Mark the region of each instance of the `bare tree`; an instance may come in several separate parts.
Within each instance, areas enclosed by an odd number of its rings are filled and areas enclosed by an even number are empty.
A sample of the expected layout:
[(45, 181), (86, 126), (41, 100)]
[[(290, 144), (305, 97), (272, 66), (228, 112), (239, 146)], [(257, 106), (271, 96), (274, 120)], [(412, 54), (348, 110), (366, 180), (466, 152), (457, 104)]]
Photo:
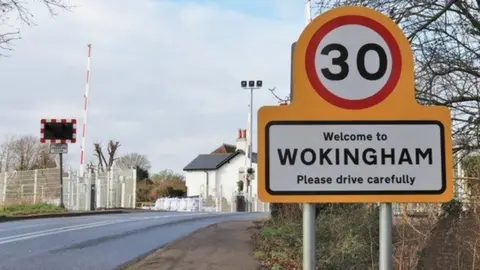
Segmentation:
[(56, 167), (57, 165), (54, 156), (49, 153), (48, 145), (44, 144), (41, 144), (38, 137), (28, 135), (20, 137), (7, 136), (0, 147), (0, 168), (5, 171), (14, 170), (25, 170), (49, 168)]
[[(34, 16), (28, 7), (28, 1), (18, 0), (0, 0), (0, 25), (4, 26), (8, 25), (14, 21), (18, 21), (29, 26), (35, 25)], [(13, 41), (21, 38), (19, 29), (9, 28), (11, 29), (0, 33), (0, 54), (2, 56), (1, 51), (12, 50), (13, 46)], [(41, 0), (41, 1), (52, 16), (56, 15), (58, 10), (69, 10), (73, 8), (73, 6), (65, 4), (66, 0)], [(32, 0), (29, 2), (36, 2)]]
[(115, 141), (110, 140), (107, 147), (108, 157), (109, 155), (108, 164), (108, 168), (111, 168), (113, 165), (116, 159), (116, 153), (120, 145), (118, 141), (114, 142)]
[(276, 92), (276, 87), (272, 88), (268, 88), (268, 89), (271, 93), (277, 100), (279, 103), (280, 104), (284, 104), (289, 102), (291, 98), (291, 96), (290, 94), (284, 97), (283, 98), (279, 96)]
[(108, 162), (103, 152), (103, 151), (100, 143), (94, 143), (94, 148), (95, 154), (94, 154), (97, 158), (98, 159), (98, 163), (97, 167), (100, 171), (104, 172), (106, 168), (107, 172), (113, 165), (116, 159), (116, 153), (119, 147), (120, 147), (120, 143), (118, 141), (114, 142), (113, 140), (110, 140), (107, 146), (108, 160)]
[(121, 169), (134, 169), (139, 168), (143, 170), (147, 171), (151, 169), (151, 164), (147, 157), (143, 155), (136, 153), (129, 153), (120, 157), (115, 161), (115, 165), (119, 167)]
[(37, 152), (34, 167), (32, 168), (36, 169), (53, 168), (57, 167), (57, 163), (59, 165), (58, 155), (54, 155), (50, 154), (50, 150), (49, 145), (45, 144), (39, 144), (37, 150)]
[(448, 106), (452, 112), (452, 134), (454, 138), (454, 153), (461, 150), (472, 151), (480, 149), (480, 21), (480, 12), (479, 1), (463, 0), (448, 0), (442, 1), (422, 0), (322, 0), (316, 2), (315, 9), (320, 13), (336, 7), (348, 5), (357, 6), (365, 6), (381, 12), (388, 16), (400, 26), (410, 42), (415, 62), (415, 82), (417, 102), (426, 105), (441, 105)]
[(27, 170), (33, 167), (36, 161), (38, 151), (38, 147), (39, 141), (37, 137), (31, 136), (24, 136), (15, 140), (12, 146), (13, 153), (16, 166), (15, 166), (17, 170)]
[(106, 164), (106, 160), (104, 156), (102, 148), (100, 143), (94, 143), (94, 152), (95, 150), (94, 156), (96, 156), (98, 160), (97, 166), (98, 170), (104, 172), (104, 164)]
[(4, 140), (0, 146), (0, 172), (4, 171), (8, 171), (13, 168), (12, 167), (13, 164), (12, 159), (13, 154), (12, 152), (12, 148), (14, 140), (14, 136), (5, 136)]

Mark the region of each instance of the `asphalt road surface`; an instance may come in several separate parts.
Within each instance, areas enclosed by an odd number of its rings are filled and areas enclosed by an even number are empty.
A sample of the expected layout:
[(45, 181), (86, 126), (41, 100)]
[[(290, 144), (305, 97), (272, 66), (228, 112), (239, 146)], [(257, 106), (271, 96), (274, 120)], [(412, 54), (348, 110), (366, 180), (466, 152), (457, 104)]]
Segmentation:
[(266, 214), (252, 213), (189, 213), (167, 212), (141, 212), (143, 213), (101, 215), (77, 217), (44, 219), (17, 221), (0, 223), (0, 270), (73, 270), (77, 269), (100, 270), (109, 270), (117, 267), (194, 231), (212, 224), (225, 221), (258, 217)]

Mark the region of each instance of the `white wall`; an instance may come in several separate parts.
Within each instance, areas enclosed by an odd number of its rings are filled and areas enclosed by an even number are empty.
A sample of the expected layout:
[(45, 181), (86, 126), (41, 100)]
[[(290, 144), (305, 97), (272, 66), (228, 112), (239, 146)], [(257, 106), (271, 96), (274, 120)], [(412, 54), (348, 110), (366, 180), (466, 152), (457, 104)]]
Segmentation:
[[(205, 197), (207, 196), (207, 186), (208, 188), (208, 195), (214, 195), (214, 190), (216, 182), (216, 171), (211, 170), (209, 171), (187, 171), (185, 176), (187, 189), (187, 196), (197, 196), (201, 195)], [(207, 185), (207, 172), (208, 174), (208, 183)]]
[[(239, 154), (216, 171), (212, 170), (208, 171), (209, 176), (208, 195), (215, 197), (218, 195), (225, 198), (229, 202), (231, 202), (233, 194), (238, 190), (237, 181), (239, 181), (239, 169), (244, 167), (245, 163), (245, 155)], [(187, 196), (200, 196), (207, 197), (206, 190), (207, 185), (206, 180), (206, 171), (187, 171), (186, 176)], [(256, 178), (251, 182), (252, 196), (256, 196), (257, 192), (257, 181)], [(253, 167), (255, 171), (255, 178), (257, 175), (257, 164), (253, 163)]]
[[(227, 163), (222, 166), (217, 172), (217, 183), (218, 191), (220, 191), (220, 186), (222, 189), (222, 195), (227, 201), (231, 202), (233, 194), (238, 190), (237, 180), (239, 182), (239, 169), (244, 167), (245, 163), (245, 156), (240, 154), (234, 158)], [(257, 183), (256, 179), (251, 182), (252, 186), (252, 196), (255, 196), (257, 193)], [(253, 162), (253, 167), (256, 172), (257, 169), (257, 165)]]

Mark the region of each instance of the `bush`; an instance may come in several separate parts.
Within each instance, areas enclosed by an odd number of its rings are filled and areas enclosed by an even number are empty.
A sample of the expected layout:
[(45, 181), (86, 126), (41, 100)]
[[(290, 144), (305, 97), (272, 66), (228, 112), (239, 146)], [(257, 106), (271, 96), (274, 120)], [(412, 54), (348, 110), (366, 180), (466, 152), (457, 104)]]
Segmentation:
[(145, 179), (137, 182), (136, 197), (138, 202), (149, 202), (151, 201), (150, 196), (151, 191), (153, 187), (153, 183), (151, 180), (147, 179)]
[(159, 198), (166, 197), (184, 197), (186, 194), (186, 186), (184, 181), (180, 180), (164, 180), (157, 183), (155, 183), (153, 188), (151, 189), (150, 194), (150, 200), (154, 201)]
[(302, 221), (302, 211), (301, 204), (291, 203), (272, 203), (271, 205), (270, 203), (271, 213), (272, 219), (276, 221), (291, 222), (295, 222)]
[(317, 218), (317, 265), (322, 265), (324, 269), (375, 269), (378, 262), (379, 213), (377, 208), (367, 208), (362, 204), (336, 204), (325, 207)]
[[(318, 204), (317, 208), (316, 231), (317, 265), (325, 269), (374, 269), (378, 263), (378, 242), (379, 214), (377, 208), (369, 209), (360, 204)], [(256, 257), (269, 269), (301, 269), (302, 257), (302, 225), (301, 210), (298, 204), (280, 204), (271, 207), (278, 212), (277, 216), (264, 224), (255, 238)], [(293, 210), (291, 214), (287, 213), (287, 209)]]

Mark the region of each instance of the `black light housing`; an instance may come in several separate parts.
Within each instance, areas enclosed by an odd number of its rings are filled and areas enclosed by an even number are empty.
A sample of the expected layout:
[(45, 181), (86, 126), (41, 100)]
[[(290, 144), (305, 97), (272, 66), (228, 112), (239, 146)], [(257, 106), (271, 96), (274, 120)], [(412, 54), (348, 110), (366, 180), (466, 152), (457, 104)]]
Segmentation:
[(73, 123), (68, 123), (48, 122), (44, 124), (44, 139), (49, 140), (73, 140), (75, 131), (74, 130)]
[(248, 84), (249, 87), (255, 87), (255, 81), (249, 81)]
[(258, 87), (262, 87), (263, 82), (261, 80), (257, 80), (256, 82), (256, 86)]
[(242, 88), (246, 88), (247, 86), (247, 81), (241, 81), (241, 86)]

